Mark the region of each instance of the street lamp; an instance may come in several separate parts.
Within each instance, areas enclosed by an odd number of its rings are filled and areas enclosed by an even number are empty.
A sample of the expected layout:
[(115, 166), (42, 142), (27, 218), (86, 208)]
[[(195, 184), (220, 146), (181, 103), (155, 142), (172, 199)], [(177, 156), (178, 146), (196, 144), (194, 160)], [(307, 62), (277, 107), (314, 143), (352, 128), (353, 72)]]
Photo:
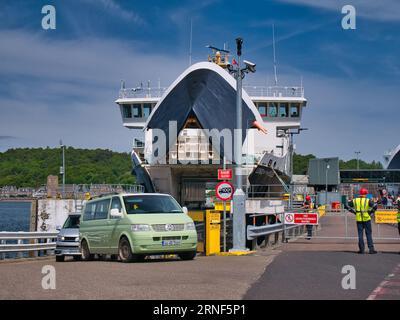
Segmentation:
[(329, 160), (326, 160), (326, 168), (325, 172), (326, 174), (326, 178), (325, 183), (326, 181), (325, 190), (325, 204), (327, 207), (328, 201), (328, 171), (330, 167), (329, 162)]
[(237, 82), (236, 109), (236, 128), (234, 132), (234, 137), (235, 153), (234, 155), (235, 163), (236, 189), (233, 196), (233, 247), (230, 251), (247, 251), (245, 238), (246, 230), (245, 208), (246, 200), (246, 196), (242, 189), (242, 111), (242, 80), (246, 73), (250, 72), (254, 73), (256, 65), (249, 61), (244, 60), (246, 67), (241, 68), (241, 59), (243, 39), (241, 38), (236, 38), (237, 52), (237, 59), (238, 57), (236, 68), (229, 66), (229, 70), (233, 75)]
[(357, 171), (359, 171), (359, 154), (362, 152), (358, 151), (355, 151), (355, 153), (357, 156)]
[(60, 142), (60, 146), (62, 150), (62, 166), (60, 168), (60, 173), (62, 176), (62, 189), (63, 199), (65, 196), (65, 144), (64, 146), (61, 139)]

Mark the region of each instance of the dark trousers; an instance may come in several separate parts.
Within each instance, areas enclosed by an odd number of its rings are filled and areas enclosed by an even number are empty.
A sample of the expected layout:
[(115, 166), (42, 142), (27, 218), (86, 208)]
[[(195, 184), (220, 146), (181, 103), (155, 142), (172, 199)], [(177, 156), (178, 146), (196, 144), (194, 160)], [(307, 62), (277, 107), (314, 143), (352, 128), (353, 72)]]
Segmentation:
[(370, 219), (369, 221), (365, 222), (357, 222), (357, 226), (359, 242), (359, 250), (363, 252), (364, 252), (365, 248), (365, 246), (363, 236), (363, 231), (365, 228), (365, 232), (367, 240), (368, 247), (370, 251), (374, 250), (374, 246), (372, 236), (372, 224)]
[(306, 225), (307, 232), (307, 236), (309, 237), (313, 237), (312, 236), (313, 225)]
[(399, 234), (400, 236), (400, 221), (398, 224), (398, 228)]

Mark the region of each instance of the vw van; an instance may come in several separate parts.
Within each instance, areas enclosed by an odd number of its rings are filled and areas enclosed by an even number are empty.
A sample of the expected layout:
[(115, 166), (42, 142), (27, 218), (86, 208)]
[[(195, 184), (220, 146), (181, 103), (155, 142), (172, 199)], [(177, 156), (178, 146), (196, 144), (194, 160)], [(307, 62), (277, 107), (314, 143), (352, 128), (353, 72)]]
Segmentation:
[(144, 260), (145, 256), (150, 255), (176, 254), (183, 260), (192, 260), (196, 257), (197, 234), (193, 220), (187, 214), (187, 208), (183, 209), (172, 196), (166, 194), (152, 193), (139, 193), (129, 194), (128, 193), (103, 196), (86, 202), (80, 224), (80, 244), (82, 256), (82, 260), (92, 260), (95, 254), (102, 255), (111, 255), (118, 258), (123, 262), (127, 262)]

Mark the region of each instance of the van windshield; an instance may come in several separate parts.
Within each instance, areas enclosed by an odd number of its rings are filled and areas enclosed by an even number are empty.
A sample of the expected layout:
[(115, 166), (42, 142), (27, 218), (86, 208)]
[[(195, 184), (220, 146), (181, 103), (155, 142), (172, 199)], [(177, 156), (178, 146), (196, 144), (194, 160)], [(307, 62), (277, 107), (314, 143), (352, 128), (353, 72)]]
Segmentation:
[(80, 216), (69, 216), (65, 222), (63, 226), (63, 229), (79, 228), (80, 218)]
[(128, 214), (152, 214), (175, 213), (179, 214), (183, 213), (182, 209), (176, 201), (175, 199), (170, 196), (160, 195), (137, 195), (133, 196), (127, 196), (123, 197), (126, 210)]

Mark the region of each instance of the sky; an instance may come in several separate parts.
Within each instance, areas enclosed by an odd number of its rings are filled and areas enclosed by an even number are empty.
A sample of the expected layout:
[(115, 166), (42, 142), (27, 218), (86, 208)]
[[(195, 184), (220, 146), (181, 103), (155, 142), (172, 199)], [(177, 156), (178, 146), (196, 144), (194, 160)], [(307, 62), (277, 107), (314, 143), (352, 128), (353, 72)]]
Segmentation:
[[(189, 65), (190, 20), (193, 24), (192, 57), (193, 62), (206, 60), (208, 53), (207, 45), (234, 47), (235, 37), (243, 37), (243, 58), (257, 63), (257, 72), (246, 77), (246, 85), (273, 85), (272, 23), (275, 25), (278, 85), (293, 86), (303, 84), (308, 102), (303, 115), (302, 126), (309, 129), (296, 138), (296, 152), (303, 154), (311, 153), (319, 157), (338, 156), (345, 160), (356, 158), (355, 151), (361, 151), (360, 158), (369, 161), (382, 161), (383, 153), (399, 144), (400, 63), (400, 1), (394, 0), (314, 0), (226, 1), (222, 0), (170, 1), (65, 0), (55, 1), (50, 0), (12, 1), (0, 0), (0, 151), (20, 147), (57, 147), (61, 138), (66, 145), (84, 148), (104, 148), (129, 153), (136, 132), (123, 127), (118, 107), (115, 102), (122, 79), (129, 88), (150, 80), (155, 87), (159, 78), (162, 86), (169, 86)], [(342, 6), (352, 4), (356, 10), (356, 30), (342, 29)], [(42, 29), (42, 7), (49, 4), (56, 8), (56, 30)]]

